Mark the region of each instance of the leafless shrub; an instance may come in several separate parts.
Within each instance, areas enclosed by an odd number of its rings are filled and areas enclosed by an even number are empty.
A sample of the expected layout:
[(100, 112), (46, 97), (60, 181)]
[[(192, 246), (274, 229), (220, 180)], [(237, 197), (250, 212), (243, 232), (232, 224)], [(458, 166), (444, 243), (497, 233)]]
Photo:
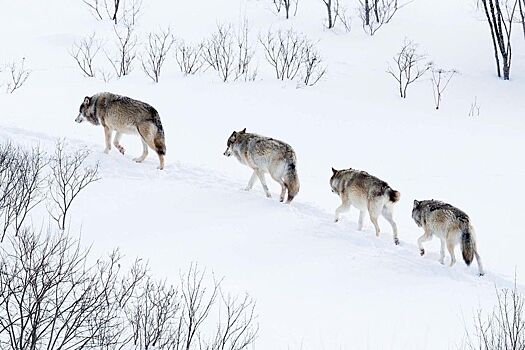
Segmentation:
[[(30, 229), (24, 229), (16, 236), (11, 236), (7, 244), (0, 248), (0, 293), (2, 301), (0, 308), (0, 348), (8, 348), (14, 350), (33, 350), (40, 349), (73, 350), (85, 348), (93, 339), (101, 325), (99, 317), (104, 311), (105, 300), (116, 280), (117, 275), (115, 268), (118, 264), (119, 255), (114, 255), (107, 261), (91, 267), (86, 265), (87, 251), (82, 249), (79, 243), (65, 233), (50, 233), (43, 235)], [(99, 320), (98, 327), (93, 328), (87, 320)]]
[(201, 70), (204, 64), (202, 54), (203, 45), (201, 44), (194, 45), (190, 44), (186, 44), (182, 39), (176, 45), (176, 52), (175, 57), (178, 65), (182, 73), (186, 75), (190, 74), (194, 74)]
[(136, 57), (136, 48), (138, 41), (137, 37), (134, 32), (134, 25), (126, 21), (122, 26), (114, 26), (114, 31), (116, 39), (117, 54), (112, 59), (106, 52), (106, 55), (114, 70), (117, 77), (121, 77), (129, 74), (133, 69), (133, 63)]
[(113, 21), (116, 26), (122, 19), (127, 18), (133, 25), (138, 17), (142, 6), (142, 0), (83, 0), (83, 2), (89, 9), (93, 16), (99, 20), (108, 19)]
[(476, 96), (470, 106), (469, 113), (469, 117), (476, 117), (480, 115), (480, 106), (478, 105), (477, 96)]
[(6, 93), (12, 93), (23, 86), (25, 84), (31, 73), (31, 71), (25, 67), (25, 58), (23, 58), (19, 61), (14, 61), (6, 65), (7, 80), (6, 85)]
[(342, 22), (346, 30), (350, 32), (350, 22), (349, 18), (346, 14), (346, 9), (342, 4), (341, 6), (340, 0), (321, 0), (325, 6), (327, 13), (327, 28), (330, 29), (335, 27), (338, 19)]
[(42, 172), (46, 164), (44, 154), (37, 148), (30, 151), (26, 151), (15, 147), (10, 144), (5, 144), (0, 147), (0, 205), (1, 233), (0, 242), (3, 241), (10, 227), (16, 236), (22, 229), (27, 216), (34, 207), (43, 201), (44, 197), (43, 189), (44, 183)]
[(170, 27), (157, 33), (149, 33), (144, 55), (142, 58), (142, 66), (144, 71), (154, 82), (158, 83), (160, 76), (162, 67), (174, 42), (174, 39)]
[(220, 78), (224, 81), (243, 79), (246, 80), (254, 80), (256, 75), (256, 71), (251, 69), (251, 64), (254, 53), (248, 39), (248, 27), (245, 21), (244, 24), (239, 28), (238, 33), (234, 34), (234, 28), (230, 25), (218, 25), (217, 30), (203, 45), (202, 56), (204, 60), (211, 68), (217, 72)]
[(474, 350), (512, 350), (525, 349), (525, 315), (524, 310), (525, 300), (515, 284), (513, 289), (504, 289), (500, 291), (496, 291), (497, 297), (497, 303), (492, 312), (486, 315), (480, 310), (477, 313), (474, 320), (474, 330), (472, 335), (467, 330), (465, 349)]
[(420, 78), (432, 67), (432, 63), (426, 60), (426, 56), (418, 53), (417, 51), (418, 45), (410, 41), (405, 40), (399, 53), (392, 58), (395, 63), (395, 67), (389, 66), (387, 71), (398, 83), (400, 96), (406, 99), (408, 86)]
[(406, 5), (406, 4), (399, 5), (398, 0), (360, 0), (359, 13), (359, 17), (361, 18), (364, 31), (370, 35), (374, 35), (376, 31), (380, 29), (384, 24), (389, 23), (398, 10)]
[(314, 44), (303, 35), (291, 30), (284, 31), (280, 30), (276, 32), (269, 31), (265, 37), (260, 37), (259, 39), (265, 51), (265, 58), (274, 69), (277, 79), (283, 80), (287, 79), (291, 80), (295, 79), (298, 75), (302, 77), (303, 82), (307, 85), (314, 85), (324, 75), (325, 70), (320, 57), (315, 48)]
[(446, 70), (442, 68), (431, 68), (432, 76), (432, 85), (435, 104), (435, 108), (439, 109), (442, 97), (443, 92), (444, 92), (453, 76), (458, 73), (455, 69)]
[(500, 56), (501, 56), (503, 75), (504, 80), (510, 80), (510, 72), (512, 55), (511, 40), (512, 28), (517, 5), (518, 5), (518, 0), (501, 0), (501, 5), (499, 0), (481, 0), (487, 21), (489, 25), (493, 46), (495, 58), (498, 77), (501, 77)]
[(94, 61), (98, 53), (102, 47), (102, 42), (96, 38), (96, 34), (94, 32), (89, 36), (84, 38), (79, 42), (74, 44), (70, 52), (70, 54), (74, 59), (81, 70), (86, 77), (95, 77), (96, 71), (94, 65)]
[(90, 184), (98, 180), (98, 165), (91, 167), (85, 163), (90, 152), (86, 149), (78, 150), (73, 153), (68, 153), (64, 151), (65, 146), (63, 142), (58, 142), (54, 154), (51, 158), (50, 162), (51, 174), (48, 181), (48, 185), (50, 200), (48, 207), (48, 211), (50, 215), (57, 224), (60, 230), (64, 230), (68, 213), (73, 202), (80, 192)]

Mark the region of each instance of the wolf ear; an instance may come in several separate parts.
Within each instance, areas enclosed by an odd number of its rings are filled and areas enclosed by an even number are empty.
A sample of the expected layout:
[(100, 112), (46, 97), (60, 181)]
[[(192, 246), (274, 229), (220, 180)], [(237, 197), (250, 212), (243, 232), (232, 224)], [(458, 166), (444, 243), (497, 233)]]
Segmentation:
[(335, 174), (339, 171), (337, 170), (336, 169), (332, 167), (332, 171), (334, 175)]
[(83, 104), (88, 105), (90, 104), (91, 100), (92, 99), (88, 96), (87, 95), (84, 99)]
[(245, 128), (238, 133), (242, 134), (246, 133), (246, 128)]
[(418, 200), (414, 200), (414, 207), (418, 206), (420, 202)]

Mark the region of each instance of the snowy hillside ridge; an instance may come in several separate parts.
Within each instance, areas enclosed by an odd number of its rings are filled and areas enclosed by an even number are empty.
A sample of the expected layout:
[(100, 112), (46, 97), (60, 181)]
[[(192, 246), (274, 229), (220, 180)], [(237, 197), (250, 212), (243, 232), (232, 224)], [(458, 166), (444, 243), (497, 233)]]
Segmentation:
[[(321, 0), (299, 0), (297, 8), (277, 10), (272, 0), (207, 1), (180, 3), (158, 0), (144, 2), (133, 28), (106, 18), (98, 20), (83, 3), (30, 1), (4, 3), (0, 16), (2, 54), (2, 91), (12, 87), (10, 62), (16, 62), (15, 75), (26, 81), (12, 93), (0, 94), (0, 139), (28, 149), (37, 145), (52, 155), (57, 139), (65, 140), (72, 149), (89, 149), (89, 164), (98, 164), (100, 180), (88, 186), (71, 207), (71, 231), (82, 232), (82, 245), (91, 246), (93, 256), (103, 256), (117, 247), (132, 261), (136, 257), (146, 260), (155, 275), (177, 285), (181, 271), (195, 262), (225, 279), (221, 285), (233, 295), (249, 294), (256, 302), (259, 327), (256, 349), (457, 349), (476, 309), (491, 310), (496, 300), (495, 287), (511, 287), (515, 270), (521, 286), (523, 227), (516, 220), (522, 213), (524, 137), (523, 106), (525, 48), (518, 13), (513, 26), (510, 82), (497, 78), (492, 39), (481, 1), (415, 0), (398, 9), (378, 30), (374, 18), (363, 28), (359, 1), (341, 0), (339, 17), (329, 23), (326, 4)], [(124, 136), (120, 142), (126, 151), (123, 156), (114, 148), (104, 155), (104, 128), (74, 123), (83, 98), (106, 90), (146, 102), (158, 110), (166, 137), (166, 162), (164, 171), (157, 171), (158, 160), (152, 151), (141, 165), (131, 161), (143, 151), (138, 136)], [(426, 256), (421, 257), (416, 242), (423, 233), (410, 216), (414, 199), (440, 199), (465, 211), (471, 218), (487, 274), (481, 278), (461, 261), (452, 267), (439, 265), (439, 240), (425, 243)], [(252, 170), (223, 155), (229, 135), (242, 129), (287, 142), (295, 150), (301, 187), (291, 206), (279, 203), (280, 185), (268, 179), (269, 200), (257, 182), (251, 192), (244, 191)], [(393, 213), (399, 230), (400, 246), (393, 245), (390, 224), (380, 218), (381, 235), (378, 239), (367, 216), (363, 231), (358, 231), (358, 213), (352, 209), (336, 225), (333, 212), (342, 202), (330, 189), (331, 169), (350, 168), (366, 170), (402, 193)], [(301, 41), (301, 65), (292, 81), (282, 77), (267, 60), (268, 38), (280, 39)], [(224, 72), (199, 59), (204, 51), (222, 40), (232, 40), (235, 62), (250, 63), (232, 68), (224, 84)], [(400, 98), (404, 85), (394, 79), (400, 52), (414, 52), (420, 59), (417, 68), (424, 74), (406, 88), (406, 98)], [(90, 41), (101, 46), (93, 62), (93, 78), (86, 77), (73, 57), (76, 47)], [(136, 55), (130, 66), (117, 64), (119, 38), (124, 39), (136, 38)], [(160, 71), (146, 51), (162, 43), (169, 48)], [(312, 86), (304, 81), (307, 62), (319, 62), (320, 79)], [(39, 204), (29, 221), (37, 227), (47, 215), (45, 206)]]

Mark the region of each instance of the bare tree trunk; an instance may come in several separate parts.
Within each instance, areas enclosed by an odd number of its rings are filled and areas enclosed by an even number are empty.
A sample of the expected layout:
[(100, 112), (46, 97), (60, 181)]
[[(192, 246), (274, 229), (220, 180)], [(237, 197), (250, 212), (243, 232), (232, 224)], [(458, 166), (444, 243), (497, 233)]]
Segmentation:
[(504, 14), (501, 8), (499, 0), (481, 0), (483, 4), (488, 23), (489, 23), (494, 50), (496, 62), (498, 77), (501, 77), (500, 55), (503, 67), (503, 80), (510, 80), (510, 72), (512, 52), (511, 41), (512, 26), (514, 21), (514, 16), (519, 0), (515, 0), (510, 4), (507, 2), (504, 3), (506, 13)]
[(365, 0), (365, 5), (364, 3), (365, 9), (365, 25), (367, 25), (368, 26), (370, 22), (370, 12), (369, 1), (367, 0)]

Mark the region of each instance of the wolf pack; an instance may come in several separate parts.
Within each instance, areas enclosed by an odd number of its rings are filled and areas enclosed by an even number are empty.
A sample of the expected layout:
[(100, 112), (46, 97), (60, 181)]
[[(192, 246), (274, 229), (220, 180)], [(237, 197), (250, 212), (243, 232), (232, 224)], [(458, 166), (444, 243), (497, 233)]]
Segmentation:
[[(158, 113), (155, 108), (148, 104), (131, 98), (103, 91), (90, 97), (86, 96), (80, 106), (78, 116), (75, 121), (79, 123), (87, 121), (94, 125), (102, 125), (105, 137), (105, 153), (110, 152), (112, 144), (123, 155), (125, 150), (120, 141), (122, 134), (131, 134), (139, 136), (143, 146), (142, 154), (133, 160), (139, 163), (144, 161), (150, 148), (159, 156), (159, 169), (164, 169), (166, 149), (164, 130)], [(250, 191), (258, 178), (267, 197), (271, 197), (265, 178), (266, 173), (281, 186), (280, 201), (290, 203), (299, 192), (300, 185), (297, 169), (297, 157), (292, 147), (283, 141), (248, 132), (244, 130), (234, 131), (227, 140), (224, 155), (228, 157), (234, 156), (240, 163), (251, 168), (253, 172), (245, 189)], [(394, 206), (400, 199), (401, 193), (393, 188), (386, 182), (364, 171), (350, 168), (339, 170), (332, 168), (332, 175), (329, 182), (332, 192), (340, 196), (341, 204), (335, 211), (335, 222), (339, 222), (342, 214), (353, 206), (359, 210), (358, 229), (363, 229), (366, 212), (375, 229), (376, 236), (380, 235), (378, 219), (381, 215), (392, 227), (394, 244), (399, 245), (398, 230), (394, 217)], [(413, 201), (412, 217), (416, 224), (423, 229), (423, 234), (417, 241), (421, 256), (425, 254), (423, 243), (430, 240), (435, 236), (440, 239), (441, 245), (439, 263), (445, 264), (445, 245), (451, 257), (450, 267), (456, 263), (455, 248), (460, 243), (463, 259), (468, 266), (476, 259), (479, 275), (484, 275), (482, 263), (477, 250), (475, 233), (470, 218), (466, 213), (452, 205), (438, 200)]]

